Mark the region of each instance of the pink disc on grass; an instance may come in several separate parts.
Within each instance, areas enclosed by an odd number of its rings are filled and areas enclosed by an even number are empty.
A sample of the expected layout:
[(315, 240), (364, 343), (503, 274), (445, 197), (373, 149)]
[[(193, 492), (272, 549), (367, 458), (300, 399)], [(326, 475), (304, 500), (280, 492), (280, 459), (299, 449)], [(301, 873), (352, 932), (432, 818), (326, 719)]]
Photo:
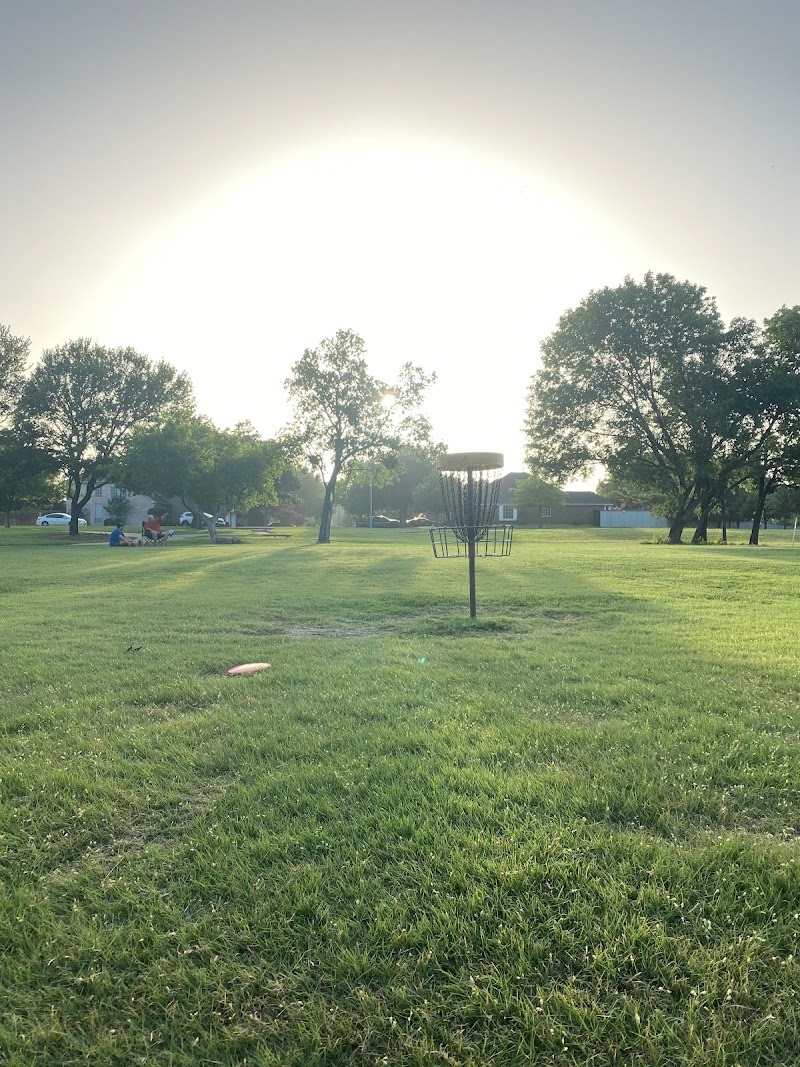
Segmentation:
[(230, 675), (240, 675), (252, 673), (270, 668), (270, 663), (250, 663), (237, 666), (229, 669), (227, 673)]

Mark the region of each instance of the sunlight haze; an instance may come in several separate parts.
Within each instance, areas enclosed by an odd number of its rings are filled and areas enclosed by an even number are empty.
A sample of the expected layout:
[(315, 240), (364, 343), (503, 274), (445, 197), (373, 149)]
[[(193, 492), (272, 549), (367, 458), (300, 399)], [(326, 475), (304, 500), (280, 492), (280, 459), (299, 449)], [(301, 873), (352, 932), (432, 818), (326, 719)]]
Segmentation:
[(304, 349), (346, 327), (364, 337), (371, 371), (390, 383), (407, 359), (438, 375), (425, 409), (448, 448), (502, 450), (508, 470), (523, 468), (525, 395), (542, 340), (589, 291), (654, 269), (706, 285), (726, 320), (738, 314), (762, 319), (785, 303), (798, 303), (797, 208), (798, 9), (788, 2), (594, 3), (339, 5), (173, 3), (43, 3), (0, 6), (0, 76), (3, 93), (3, 255), (0, 267), (0, 321), (32, 339), (33, 353), (80, 335), (137, 349), (189, 372), (201, 411), (223, 426), (250, 419), (263, 434), (274, 435), (291, 416), (283, 383)]

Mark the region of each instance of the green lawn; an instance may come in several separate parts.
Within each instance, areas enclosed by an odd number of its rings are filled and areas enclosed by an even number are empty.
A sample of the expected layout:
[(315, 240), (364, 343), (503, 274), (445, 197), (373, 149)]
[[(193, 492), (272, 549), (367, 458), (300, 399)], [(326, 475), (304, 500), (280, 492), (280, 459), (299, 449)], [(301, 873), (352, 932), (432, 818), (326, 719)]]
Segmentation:
[[(652, 531), (518, 530), (511, 558), (478, 561), (478, 620), (470, 622), (465, 562), (434, 560), (426, 531), (341, 530), (326, 547), (307, 529), (276, 540), (245, 534), (245, 544), (212, 546), (205, 537), (176, 538), (166, 549), (118, 550), (69, 541), (65, 530), (0, 530), (0, 705), (0, 1062), (12, 1065), (335, 1065), (634, 1064), (787, 1065), (800, 1061), (800, 727), (799, 692), (800, 552), (787, 533), (769, 531), (761, 548), (647, 545)], [(230, 679), (226, 668), (256, 659), (273, 664), (262, 674)]]

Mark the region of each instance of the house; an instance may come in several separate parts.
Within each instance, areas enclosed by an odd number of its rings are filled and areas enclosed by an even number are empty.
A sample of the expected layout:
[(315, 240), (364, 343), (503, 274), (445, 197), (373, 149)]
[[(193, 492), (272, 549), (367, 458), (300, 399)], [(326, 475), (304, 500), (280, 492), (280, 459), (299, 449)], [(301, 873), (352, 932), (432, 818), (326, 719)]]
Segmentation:
[(155, 501), (151, 497), (140, 495), (132, 495), (125, 490), (111, 484), (107, 484), (94, 490), (86, 510), (88, 514), (88, 521), (93, 525), (101, 525), (110, 517), (105, 506), (113, 499), (120, 497), (127, 497), (131, 503), (131, 509), (125, 522), (128, 527), (135, 527), (141, 525)]
[(502, 523), (517, 522), (519, 518), (518, 508), (513, 502), (513, 492), (518, 482), (529, 477), (529, 472), (512, 472), (502, 477), (500, 481), (500, 488), (498, 521)]
[(514, 503), (513, 492), (519, 481), (529, 477), (528, 472), (513, 472), (501, 478), (498, 521), (503, 523), (518, 522), (522, 524), (539, 526), (580, 525), (600, 526), (600, 512), (613, 509), (613, 505), (607, 499), (592, 491), (564, 491), (564, 504), (535, 507), (519, 507)]

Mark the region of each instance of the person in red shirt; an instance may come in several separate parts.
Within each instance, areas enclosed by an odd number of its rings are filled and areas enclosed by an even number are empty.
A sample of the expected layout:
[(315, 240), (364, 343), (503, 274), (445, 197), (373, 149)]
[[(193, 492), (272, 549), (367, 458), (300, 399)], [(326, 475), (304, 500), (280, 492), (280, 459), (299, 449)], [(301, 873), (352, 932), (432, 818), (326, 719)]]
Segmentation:
[(143, 534), (149, 540), (153, 541), (158, 545), (165, 545), (168, 539), (168, 533), (162, 530), (162, 521), (166, 519), (167, 515), (159, 516), (149, 515), (143, 525)]

